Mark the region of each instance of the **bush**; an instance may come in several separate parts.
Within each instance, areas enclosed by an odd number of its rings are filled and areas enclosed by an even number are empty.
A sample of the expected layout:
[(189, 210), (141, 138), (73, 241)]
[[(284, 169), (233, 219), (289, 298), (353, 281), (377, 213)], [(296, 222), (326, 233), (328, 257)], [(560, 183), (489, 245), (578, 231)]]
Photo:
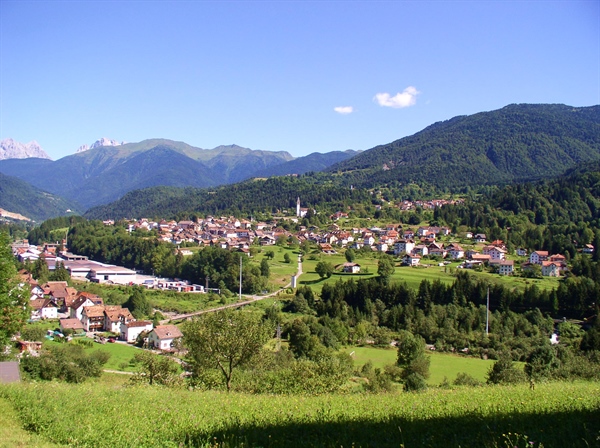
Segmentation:
[(380, 371), (382, 370), (378, 368), (373, 369), (366, 377), (366, 381), (363, 386), (364, 390), (368, 392), (374, 393), (387, 392), (393, 390), (393, 384), (391, 379), (385, 371)]
[(46, 334), (46, 330), (40, 326), (27, 326), (22, 329), (21, 334), (21, 339), (25, 341), (43, 341)]
[(427, 389), (427, 385), (426, 381), (424, 377), (417, 373), (412, 373), (406, 377), (403, 388), (407, 392), (417, 392), (422, 391)]
[(402, 380), (402, 374), (403, 370), (399, 367), (396, 365), (386, 365), (384, 368), (385, 373), (390, 377), (392, 381), (399, 382), (403, 381)]
[(481, 386), (482, 382), (473, 377), (467, 373), (463, 372), (459, 372), (457, 375), (456, 379), (454, 380), (453, 384), (459, 386), (467, 386), (474, 387)]
[(422, 355), (412, 361), (409, 365), (405, 367), (402, 374), (403, 378), (407, 378), (413, 374), (418, 374), (425, 379), (428, 379), (430, 376), (429, 367), (430, 369), (430, 358), (426, 355)]
[(504, 354), (502, 357), (495, 362), (488, 372), (487, 383), (490, 384), (515, 384), (527, 381), (525, 373), (521, 370), (515, 368), (512, 359)]
[(79, 383), (84, 381), (89, 377), (99, 377), (102, 373), (102, 369), (104, 365), (110, 357), (110, 354), (104, 351), (98, 351), (87, 354), (81, 345), (71, 344), (65, 344), (61, 346), (55, 346), (48, 350), (43, 350), (39, 357), (25, 356), (21, 362), (21, 370), (31, 379), (51, 380), (56, 379), (72, 383)]

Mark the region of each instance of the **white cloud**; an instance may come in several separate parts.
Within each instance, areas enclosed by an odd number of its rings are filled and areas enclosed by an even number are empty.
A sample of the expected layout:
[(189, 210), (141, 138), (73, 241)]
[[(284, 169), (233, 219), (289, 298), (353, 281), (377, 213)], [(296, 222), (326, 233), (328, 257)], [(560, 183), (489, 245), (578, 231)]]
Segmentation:
[(352, 106), (339, 106), (334, 108), (334, 111), (342, 115), (351, 114), (354, 110)]
[(414, 86), (408, 86), (402, 93), (398, 93), (394, 96), (392, 96), (388, 93), (377, 93), (373, 99), (381, 106), (386, 107), (399, 108), (403, 108), (412, 106), (416, 104), (416, 96), (420, 93)]

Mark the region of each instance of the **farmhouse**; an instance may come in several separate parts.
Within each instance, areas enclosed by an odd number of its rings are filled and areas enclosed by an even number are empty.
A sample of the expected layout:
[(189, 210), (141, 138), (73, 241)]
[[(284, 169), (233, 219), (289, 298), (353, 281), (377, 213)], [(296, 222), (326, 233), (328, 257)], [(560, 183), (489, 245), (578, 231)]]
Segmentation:
[(57, 313), (58, 309), (54, 301), (50, 299), (40, 299), (30, 300), (30, 305), (32, 310), (31, 315), (31, 319), (55, 319), (58, 317)]
[(512, 260), (501, 260), (498, 264), (498, 273), (501, 275), (512, 275), (514, 271), (514, 261)]
[(548, 251), (535, 251), (531, 253), (529, 258), (529, 262), (533, 264), (537, 264), (541, 265), (543, 261), (547, 261), (549, 256)]
[(541, 270), (543, 276), (559, 277), (560, 275), (560, 264), (555, 262), (547, 261), (543, 261)]
[(360, 272), (360, 265), (356, 263), (344, 263), (343, 266), (343, 272), (355, 274)]
[(159, 325), (150, 332), (148, 336), (148, 346), (162, 350), (168, 350), (172, 348), (175, 340), (182, 337), (183, 335), (177, 326), (173, 325)]
[(130, 321), (126, 323), (122, 322), (120, 326), (120, 339), (125, 341), (131, 343), (135, 342), (140, 334), (144, 332), (148, 332), (153, 329), (153, 325), (151, 321)]

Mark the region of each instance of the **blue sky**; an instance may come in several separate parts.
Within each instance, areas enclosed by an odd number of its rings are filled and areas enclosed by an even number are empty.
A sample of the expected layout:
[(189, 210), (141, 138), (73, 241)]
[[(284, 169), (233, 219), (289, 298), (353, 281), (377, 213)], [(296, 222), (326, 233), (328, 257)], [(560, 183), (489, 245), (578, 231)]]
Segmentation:
[(432, 123), (457, 116), (497, 109), (512, 103), (560, 103), (576, 106), (600, 105), (600, 1), (213, 1), (0, 1), (0, 6), (0, 139), (13, 138), (24, 143), (36, 139), (54, 160), (73, 153), (81, 144), (90, 144), (102, 136), (130, 143), (157, 137), (181, 141), (204, 149), (226, 144), (273, 151), (285, 150), (297, 157), (311, 153), (350, 149), (364, 150), (416, 133)]

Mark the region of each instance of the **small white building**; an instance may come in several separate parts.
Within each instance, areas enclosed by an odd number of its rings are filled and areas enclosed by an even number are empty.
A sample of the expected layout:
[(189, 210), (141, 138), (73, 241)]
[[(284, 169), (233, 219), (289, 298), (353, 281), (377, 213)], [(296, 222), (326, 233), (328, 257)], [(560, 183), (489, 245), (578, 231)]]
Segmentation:
[(58, 308), (52, 299), (47, 299), (41, 298), (39, 299), (30, 300), (30, 305), (32, 310), (31, 315), (32, 319), (58, 319)]
[(355, 274), (360, 272), (360, 265), (356, 263), (352, 263), (348, 262), (343, 264), (343, 272)]
[(148, 332), (152, 331), (153, 325), (151, 321), (131, 321), (126, 323), (122, 322), (120, 328), (120, 339), (125, 341), (131, 343), (135, 342), (140, 334), (147, 331)]
[(171, 349), (175, 340), (182, 337), (183, 335), (177, 326), (173, 325), (161, 325), (156, 327), (149, 333), (148, 338), (148, 346), (162, 350), (167, 350)]
[(421, 258), (421, 256), (417, 255), (406, 255), (403, 260), (403, 263), (409, 266), (415, 266), (419, 265)]

